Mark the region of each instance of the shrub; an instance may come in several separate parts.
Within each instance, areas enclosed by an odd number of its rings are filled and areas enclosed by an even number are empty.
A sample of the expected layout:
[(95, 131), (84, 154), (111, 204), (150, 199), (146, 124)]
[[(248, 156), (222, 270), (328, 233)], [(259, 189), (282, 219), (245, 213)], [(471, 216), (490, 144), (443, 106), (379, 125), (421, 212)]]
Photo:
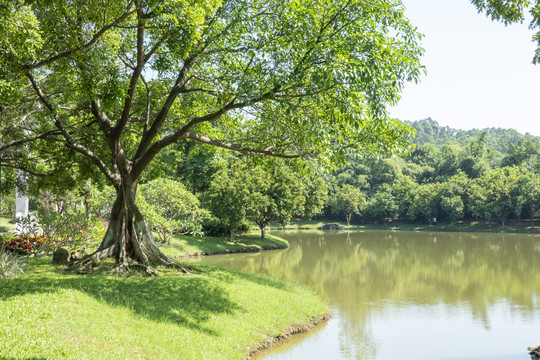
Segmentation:
[(14, 277), (16, 275), (24, 273), (24, 269), (26, 265), (21, 257), (9, 252), (0, 251), (0, 278)]
[(44, 230), (40, 227), (37, 215), (32, 212), (25, 216), (19, 217), (16, 221), (14, 232), (19, 235), (26, 234), (30, 235), (34, 235), (41, 234)]
[[(213, 218), (203, 220), (202, 229), (204, 235), (209, 236), (216, 237), (225, 236), (229, 235), (230, 231), (228, 228), (217, 219)], [(244, 221), (240, 224), (236, 230), (236, 234), (242, 234), (247, 233), (250, 229), (250, 224)]]
[(214, 218), (210, 218), (212, 219), (207, 219), (203, 222), (202, 227), (203, 235), (215, 237), (228, 235), (229, 231), (221, 222)]
[(3, 241), (1, 249), (6, 252), (22, 255), (28, 255), (35, 252), (42, 246), (48, 242), (46, 237), (42, 235), (37, 235), (19, 234), (21, 235), (16, 235)]
[(38, 248), (38, 252), (51, 253), (58, 248), (62, 247), (71, 251), (92, 249), (97, 247), (105, 234), (105, 230), (98, 219), (90, 219), (83, 214), (71, 213), (60, 214), (55, 211), (49, 215), (40, 217), (40, 222), (43, 228), (43, 232), (44, 236), (47, 240)]
[(138, 205), (152, 231), (156, 232), (160, 241), (164, 243), (170, 243), (170, 236), (173, 234), (184, 235), (202, 235), (201, 224), (204, 218), (209, 216), (208, 212), (200, 207), (199, 200), (180, 183), (169, 179), (160, 178), (139, 186), (139, 194), (137, 198)]

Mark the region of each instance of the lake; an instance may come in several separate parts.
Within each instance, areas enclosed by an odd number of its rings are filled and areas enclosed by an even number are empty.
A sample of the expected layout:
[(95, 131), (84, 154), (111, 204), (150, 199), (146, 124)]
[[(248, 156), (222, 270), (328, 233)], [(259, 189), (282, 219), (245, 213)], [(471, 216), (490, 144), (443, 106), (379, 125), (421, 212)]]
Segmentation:
[(328, 302), (332, 317), (326, 324), (313, 332), (293, 339), (260, 355), (263, 359), (340, 359), (383, 360), (387, 359), (414, 360), (529, 360), (527, 346), (540, 344), (540, 236), (517, 234), (398, 232), (382, 231), (338, 232), (296, 231), (292, 232), (272, 232), (290, 241), (289, 249), (258, 253), (221, 255), (201, 258), (202, 262), (259, 274), (309, 286)]

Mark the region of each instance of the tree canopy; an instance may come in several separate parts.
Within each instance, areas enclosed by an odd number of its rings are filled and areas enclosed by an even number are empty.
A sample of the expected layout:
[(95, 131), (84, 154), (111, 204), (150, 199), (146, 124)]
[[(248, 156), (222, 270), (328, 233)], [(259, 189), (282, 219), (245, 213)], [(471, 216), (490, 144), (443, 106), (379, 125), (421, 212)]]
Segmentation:
[[(342, 159), (345, 151), (380, 152), (398, 152), (407, 146), (411, 131), (409, 127), (389, 117), (385, 107), (397, 101), (404, 82), (417, 80), (422, 70), (419, 59), (423, 52), (418, 43), (420, 36), (404, 15), (404, 8), (399, 1), (228, 0), (128, 0), (112, 2), (89, 0), (52, 0), (48, 1), (2, 1), (0, 13), (0, 127), (17, 118), (21, 125), (11, 130), (0, 146), (0, 151), (37, 140), (35, 151), (14, 153), (9, 159), (11, 166), (20, 166), (29, 154), (48, 155), (64, 154), (85, 171), (91, 162), (114, 187), (117, 194), (108, 231), (94, 259), (114, 255), (121, 261), (120, 269), (128, 267), (128, 259), (173, 264), (158, 250), (135, 202), (136, 185), (144, 171), (160, 151), (179, 141), (194, 141), (240, 152), (247, 155), (267, 155), (283, 157), (314, 156), (331, 161)], [(51, 161), (36, 169), (37, 161), (26, 161), (25, 170), (48, 173), (58, 164)]]
[(531, 17), (529, 28), (537, 31), (532, 40), (538, 44), (533, 59), (533, 64), (538, 64), (540, 61), (540, 1), (538, 0), (533, 1), (529, 0), (507, 0), (503, 1), (499, 0), (471, 0), (471, 3), (477, 8), (479, 12), (484, 12), (487, 16), (493, 20), (502, 22), (506, 25), (513, 23), (522, 23), (525, 19), (525, 13), (527, 9)]

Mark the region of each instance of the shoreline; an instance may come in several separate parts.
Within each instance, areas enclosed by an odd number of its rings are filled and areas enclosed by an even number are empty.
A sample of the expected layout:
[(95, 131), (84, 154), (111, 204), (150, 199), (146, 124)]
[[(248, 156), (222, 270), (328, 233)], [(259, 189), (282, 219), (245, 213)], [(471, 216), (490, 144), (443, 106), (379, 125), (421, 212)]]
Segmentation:
[[(280, 335), (274, 336), (263, 334), (263, 340), (254, 347), (246, 347), (247, 354), (242, 360), (249, 360), (257, 356), (262, 352), (280, 345), (292, 338), (296, 335), (308, 333), (325, 324), (331, 317), (330, 312), (325, 314), (316, 316), (304, 324), (293, 323), (289, 325), (282, 331)], [(262, 245), (245, 244), (244, 248), (235, 248), (217, 249), (213, 251), (205, 251), (195, 252), (173, 255), (168, 255), (174, 260), (179, 260), (197, 257), (239, 253), (258, 253), (263, 251), (288, 249), (289, 243), (284, 239), (275, 235), (269, 235), (266, 240), (275, 241), (280, 241), (281, 243), (268, 244)], [(239, 241), (245, 241), (246, 239), (239, 238)]]
[[(379, 224), (356, 224), (348, 226), (345, 224), (339, 223), (343, 228), (339, 230), (329, 230), (332, 231), (364, 231), (368, 230), (389, 231), (407, 231), (430, 232), (468, 232), (519, 234), (540, 234), (540, 221), (532, 228), (527, 225), (507, 225), (503, 228), (501, 225), (487, 222), (481, 222), (470, 224), (464, 223), (452, 225), (444, 223), (433, 225), (412, 224), (406, 223), (401, 224), (397, 223), (385, 225)], [(283, 231), (306, 230), (329, 231), (317, 229), (326, 223), (314, 222), (313, 225), (303, 223), (302, 225), (298, 226), (276, 227), (270, 227), (267, 231)], [(330, 222), (334, 224), (337, 222)]]
[(312, 331), (316, 328), (320, 326), (324, 326), (327, 321), (331, 318), (330, 312), (312, 319), (307, 323), (302, 325), (294, 324), (290, 325), (283, 333), (284, 334), (276, 336), (272, 336), (264, 335), (269, 338), (262, 341), (257, 347), (252, 349), (248, 346), (249, 354), (241, 360), (251, 360), (255, 356), (259, 355), (263, 351), (276, 347), (282, 344), (296, 335), (307, 333)]

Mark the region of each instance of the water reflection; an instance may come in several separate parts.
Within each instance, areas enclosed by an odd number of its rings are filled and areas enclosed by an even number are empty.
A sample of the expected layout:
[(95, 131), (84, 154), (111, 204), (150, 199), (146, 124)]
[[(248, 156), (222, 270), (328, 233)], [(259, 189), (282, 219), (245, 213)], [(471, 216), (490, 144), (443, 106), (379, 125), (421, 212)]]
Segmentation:
[[(525, 348), (540, 341), (540, 337), (533, 328), (540, 318), (537, 308), (540, 292), (540, 240), (537, 236), (489, 234), (450, 233), (380, 232), (369, 231), (349, 233), (281, 233), (291, 244), (290, 249), (256, 254), (238, 254), (205, 258), (204, 261), (285, 280), (309, 285), (331, 304), (335, 317), (327, 327), (337, 327), (332, 333), (323, 336), (336, 336), (335, 354), (325, 354), (325, 358), (362, 359), (463, 359), (474, 356), (514, 354), (510, 358), (529, 359)], [(399, 356), (392, 355), (391, 347), (401, 347)]]

